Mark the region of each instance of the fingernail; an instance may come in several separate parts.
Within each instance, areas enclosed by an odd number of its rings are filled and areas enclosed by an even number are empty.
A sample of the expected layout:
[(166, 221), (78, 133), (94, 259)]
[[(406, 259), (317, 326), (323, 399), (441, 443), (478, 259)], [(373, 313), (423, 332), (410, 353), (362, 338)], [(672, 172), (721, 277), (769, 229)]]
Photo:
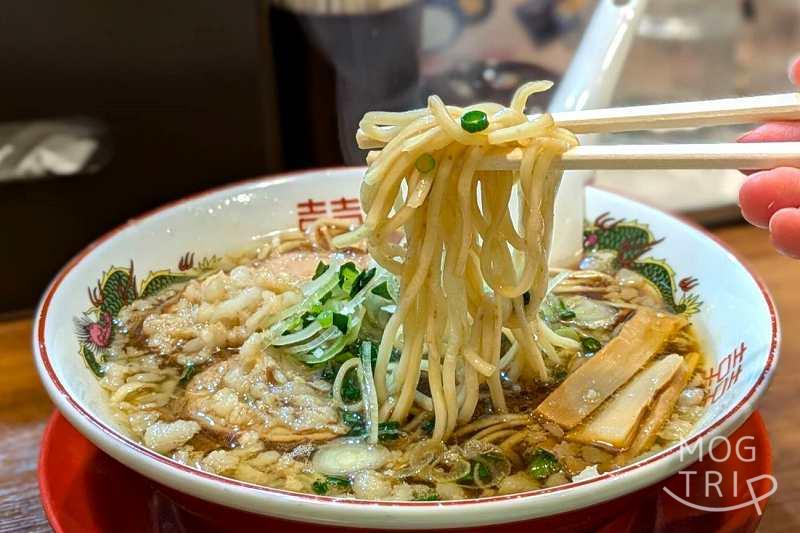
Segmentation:
[(752, 141), (759, 142), (758, 135), (761, 129), (765, 127), (765, 125), (761, 125), (756, 128), (745, 133), (739, 136), (736, 140), (736, 142), (754, 142)]

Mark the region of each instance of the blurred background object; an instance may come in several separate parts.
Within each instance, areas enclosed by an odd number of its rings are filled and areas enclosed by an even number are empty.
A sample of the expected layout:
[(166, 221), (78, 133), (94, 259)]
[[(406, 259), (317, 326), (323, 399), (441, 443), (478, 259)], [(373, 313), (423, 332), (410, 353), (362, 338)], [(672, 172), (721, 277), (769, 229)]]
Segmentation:
[[(220, 3), (215, 0), (115, 0), (107, 3), (94, 0), (27, 0), (4, 3), (0, 22), (0, 49), (3, 77), (0, 94), (0, 153), (5, 154), (0, 165), (0, 248), (4, 259), (0, 264), (0, 312), (33, 307), (56, 270), (94, 238), (131, 217), (170, 200), (229, 181), (281, 169), (271, 75), (269, 41), (264, 35), (265, 14), (259, 1)], [(11, 160), (25, 154), (29, 158), (11, 165)], [(62, 117), (85, 117), (79, 121), (61, 121)]]
[(418, 107), (423, 97), (419, 82), (422, 9), (422, 3), (416, 0), (339, 1), (319, 0), (275, 0), (270, 13), (270, 30), (273, 46), (284, 160), (288, 168), (299, 168), (343, 164), (363, 164), (363, 155), (354, 144), (358, 122), (365, 112), (376, 109), (398, 111)]
[[(669, 2), (652, 1), (641, 23), (614, 97), (613, 105), (631, 105), (785, 92), (794, 90), (786, 76), (788, 62), (800, 52), (800, 3), (796, 0), (705, 0), (701, 5), (693, 0), (674, 0)], [(673, 171), (597, 171), (595, 181), (598, 185), (689, 216), (699, 222), (710, 225), (739, 220), (738, 190), (745, 177), (737, 171)], [(681, 141), (702, 143), (729, 142), (749, 130), (747, 125), (658, 132), (619, 134), (602, 138), (600, 142), (655, 144)]]
[[(0, 312), (30, 308), (59, 267), (89, 241), (138, 213), (198, 190), (239, 179), (278, 171), (329, 165), (363, 164), (363, 154), (355, 148), (352, 135), (363, 112), (369, 109), (405, 109), (424, 105), (427, 95), (434, 92), (457, 105), (484, 99), (506, 102), (514, 88), (528, 79), (562, 79), (598, 3), (629, 4), (624, 0), (250, 0), (225, 4), (210, 0), (137, 1), (31, 0), (4, 10), (0, 25), (4, 80), (0, 92), (0, 248), (28, 260), (22, 270), (10, 260), (0, 263), (2, 278), (16, 280), (0, 288)], [(800, 49), (800, 3), (795, 0), (650, 1), (612, 103), (622, 105), (787, 91), (786, 64)], [(713, 223), (739, 215), (734, 200), (742, 178), (737, 172), (703, 173), (702, 180), (692, 171), (665, 174), (601, 172), (597, 183)], [(743, 129), (720, 128), (677, 133), (702, 142), (729, 140)], [(615, 136), (614, 142), (670, 142), (668, 134)], [(531, 100), (528, 113), (547, 108), (553, 91)]]
[(110, 144), (106, 139), (107, 135), (106, 128), (98, 122), (88, 119), (70, 119), (57, 121), (38, 121), (0, 124), (0, 182), (39, 178), (50, 176), (67, 176), (81, 173), (86, 174), (98, 172), (111, 156)]

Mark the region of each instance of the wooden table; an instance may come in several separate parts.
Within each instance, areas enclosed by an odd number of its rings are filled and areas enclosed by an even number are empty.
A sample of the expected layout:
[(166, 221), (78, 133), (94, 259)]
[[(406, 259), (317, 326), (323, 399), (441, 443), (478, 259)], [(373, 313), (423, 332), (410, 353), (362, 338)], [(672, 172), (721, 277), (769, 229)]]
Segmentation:
[[(714, 233), (746, 259), (758, 274), (762, 276), (775, 297), (782, 319), (784, 334), (779, 372), (761, 406), (773, 443), (775, 472), (779, 483), (778, 491), (771, 499), (764, 516), (761, 532), (800, 531), (800, 399), (798, 395), (800, 373), (800, 262), (781, 257), (771, 247), (766, 233), (744, 225), (716, 229)], [(29, 318), (0, 322), (0, 532), (15, 531), (49, 531), (38, 497), (36, 469), (39, 440), (52, 407), (36, 375), (30, 351), (31, 323)]]

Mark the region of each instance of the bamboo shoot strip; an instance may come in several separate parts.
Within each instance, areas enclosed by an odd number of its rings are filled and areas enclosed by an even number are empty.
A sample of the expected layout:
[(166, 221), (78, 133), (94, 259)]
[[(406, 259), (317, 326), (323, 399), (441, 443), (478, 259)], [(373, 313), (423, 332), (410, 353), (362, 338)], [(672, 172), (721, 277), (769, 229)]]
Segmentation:
[(622, 466), (640, 455), (652, 447), (656, 440), (658, 434), (671, 415), (678, 398), (687, 385), (700, 359), (700, 353), (692, 352), (684, 357), (683, 364), (667, 386), (659, 395), (655, 403), (643, 422), (639, 431), (628, 450), (616, 457), (614, 461), (614, 466)]
[(566, 429), (572, 429), (599, 406), (648, 362), (668, 339), (687, 324), (686, 318), (652, 310), (648, 308), (641, 308), (623, 326), (621, 332), (596, 354), (576, 370), (536, 408), (536, 414), (558, 424)]
[(635, 376), (591, 416), (586, 423), (566, 435), (568, 440), (602, 447), (617, 451), (625, 449), (630, 445), (640, 421), (658, 392), (667, 385), (682, 365), (682, 357), (677, 354), (671, 354), (651, 364)]

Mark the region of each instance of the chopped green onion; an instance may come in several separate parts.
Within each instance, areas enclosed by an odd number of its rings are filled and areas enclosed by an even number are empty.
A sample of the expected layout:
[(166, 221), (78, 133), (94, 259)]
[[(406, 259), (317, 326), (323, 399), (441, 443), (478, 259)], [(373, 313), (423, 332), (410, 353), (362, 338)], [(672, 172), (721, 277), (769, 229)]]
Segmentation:
[(351, 483), (348, 479), (332, 476), (327, 476), (327, 483), (331, 486), (340, 488), (344, 489), (348, 489), (351, 487)]
[(312, 323), (313, 323), (316, 318), (313, 313), (309, 312), (307, 312), (303, 314), (302, 319), (302, 328), (306, 328), (307, 327)]
[(370, 268), (372, 269), (362, 271), (355, 279), (350, 290), (349, 295), (351, 298), (361, 291), (372, 279), (376, 273), (376, 268)]
[(431, 435), (433, 432), (435, 425), (435, 418), (428, 418), (422, 423), (420, 427), (423, 432), (429, 435)]
[(346, 315), (334, 312), (332, 314), (332, 324), (339, 329), (343, 336), (347, 333), (349, 321), (349, 317)]
[(312, 489), (315, 493), (319, 495), (324, 495), (328, 493), (329, 487), (327, 482), (318, 480), (313, 482)]
[(356, 265), (352, 262), (348, 262), (341, 266), (339, 273), (339, 286), (348, 294), (359, 273)]
[(548, 451), (541, 448), (538, 448), (532, 457), (529, 463), (528, 470), (532, 477), (539, 480), (543, 480), (547, 478), (551, 475), (561, 471), (561, 466), (556, 456)]
[(428, 153), (424, 153), (417, 158), (415, 162), (415, 166), (418, 171), (422, 173), (428, 173), (432, 171), (435, 167), (436, 163), (435, 159)]
[(351, 483), (349, 480), (332, 476), (327, 476), (325, 480), (318, 480), (313, 482), (312, 489), (317, 495), (324, 495), (328, 493), (331, 488), (337, 488), (345, 490), (349, 489), (351, 487)]
[(341, 415), (342, 423), (352, 428), (364, 424), (363, 417), (360, 412), (342, 410)]
[(576, 317), (576, 313), (572, 310), (565, 306), (564, 301), (559, 299), (559, 308), (558, 315), (559, 319), (563, 321), (570, 320)]
[(389, 422), (379, 423), (379, 441), (389, 441), (396, 440), (402, 436), (403, 432), (399, 428), (399, 423), (395, 421), (387, 421)]
[(179, 385), (183, 386), (187, 385), (192, 378), (197, 372), (197, 368), (194, 364), (190, 364), (185, 366), (179, 379)]
[(489, 478), (491, 474), (485, 464), (483, 462), (472, 460), (470, 462), (471, 467), (469, 472), (457, 481), (463, 484), (469, 484), (474, 483), (474, 474), (477, 470), (478, 475), (481, 480), (485, 480)]
[[(399, 422), (393, 421), (379, 423), (378, 428), (378, 439), (383, 442), (396, 440), (403, 436), (404, 433), (399, 429)], [(361, 437), (366, 435), (366, 428), (364, 424), (351, 426), (352, 429), (345, 435), (351, 437)], [(342, 396), (344, 400), (344, 386), (342, 389)]]
[(319, 323), (321, 327), (326, 328), (330, 328), (333, 324), (333, 317), (334, 313), (330, 310), (324, 310), (318, 315), (317, 315), (316, 319)]
[(413, 501), (438, 501), (440, 498), (437, 492), (433, 490), (429, 492), (425, 493), (419, 493), (415, 492), (413, 495)]
[(329, 266), (321, 261), (317, 264), (314, 275), (311, 280), (314, 280), (318, 278), (328, 270)]
[(342, 383), (341, 392), (342, 400), (348, 403), (352, 403), (357, 402), (362, 399), (362, 394), (357, 373), (355, 369), (351, 369), (345, 376)]
[(602, 344), (596, 339), (592, 337), (584, 337), (581, 341), (582, 346), (584, 353), (595, 353), (602, 348)]
[(477, 110), (472, 110), (461, 116), (461, 125), (464, 130), (470, 133), (479, 132), (486, 129), (489, 125), (488, 117), (483, 111)]
[(383, 281), (383, 282), (374, 287), (371, 291), (374, 294), (388, 300), (393, 300), (389, 292), (388, 285), (388, 281)]

